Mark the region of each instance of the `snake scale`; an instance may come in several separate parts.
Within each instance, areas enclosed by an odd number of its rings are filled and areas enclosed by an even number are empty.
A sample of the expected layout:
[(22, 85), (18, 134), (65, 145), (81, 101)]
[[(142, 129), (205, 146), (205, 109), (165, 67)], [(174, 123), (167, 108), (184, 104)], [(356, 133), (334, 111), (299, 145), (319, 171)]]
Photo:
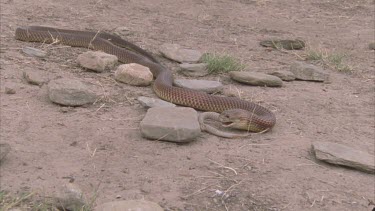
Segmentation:
[(15, 38), (22, 41), (35, 42), (52, 43), (68, 45), (74, 47), (82, 47), (105, 52), (117, 56), (120, 62), (125, 63), (137, 63), (149, 68), (156, 79), (153, 85), (153, 89), (157, 96), (164, 100), (180, 105), (190, 107), (204, 111), (211, 111), (221, 113), (233, 109), (239, 109), (246, 110), (248, 122), (246, 130), (254, 132), (260, 132), (271, 128), (275, 125), (276, 121), (275, 115), (267, 109), (257, 104), (234, 97), (223, 97), (206, 94), (206, 93), (184, 88), (177, 87), (173, 86), (173, 76), (171, 72), (147, 52), (139, 47), (116, 36), (103, 32), (95, 32), (61, 29), (39, 26), (29, 26), (27, 27), (20, 27), (16, 29)]

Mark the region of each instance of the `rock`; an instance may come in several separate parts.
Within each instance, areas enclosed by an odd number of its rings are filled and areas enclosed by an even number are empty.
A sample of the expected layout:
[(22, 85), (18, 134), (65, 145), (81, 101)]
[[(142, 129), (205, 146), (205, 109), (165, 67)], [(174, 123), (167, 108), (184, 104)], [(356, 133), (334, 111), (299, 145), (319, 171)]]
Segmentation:
[(98, 51), (88, 51), (84, 53), (83, 53), (78, 56), (77, 61), (80, 65), (81, 66), (90, 70), (92, 70), (96, 72), (101, 72), (114, 68), (118, 61), (118, 60), (117, 56)]
[(162, 55), (167, 58), (176, 61), (180, 63), (196, 63), (199, 61), (203, 54), (200, 52), (196, 50), (182, 48), (180, 45), (176, 44), (164, 43), (166, 44), (161, 45), (159, 50)]
[(86, 85), (80, 81), (72, 79), (66, 79), (60, 78), (62, 79), (53, 80), (48, 83), (48, 92), (49, 98), (52, 102), (63, 105), (68, 106), (79, 106), (95, 102), (97, 95)]
[(121, 27), (117, 27), (114, 31), (114, 35), (115, 34), (119, 36), (127, 36), (133, 34), (133, 33), (129, 28), (124, 26), (119, 26)]
[(262, 73), (253, 72), (241, 71), (233, 71), (231, 72), (230, 73), (230, 77), (234, 80), (243, 83), (256, 86), (260, 86), (277, 87), (281, 87), (282, 85), (282, 80), (278, 77)]
[(371, 50), (375, 50), (375, 42), (373, 42), (369, 44), (369, 49)]
[(260, 45), (266, 47), (271, 47), (276, 49), (280, 49), (282, 48), (288, 50), (299, 50), (304, 48), (305, 46), (305, 45), (304, 41), (296, 39), (297, 40), (284, 40), (273, 39), (269, 40), (265, 40), (260, 42)]
[(48, 82), (48, 79), (44, 76), (37, 72), (25, 71), (23, 73), (23, 77), (26, 81), (28, 83), (32, 85), (42, 86), (44, 84)]
[(341, 165), (357, 169), (363, 171), (375, 174), (375, 160), (374, 156), (362, 151), (356, 150), (347, 146), (339, 144), (327, 142), (316, 142), (312, 144), (312, 149), (317, 159), (333, 164)]
[(46, 57), (47, 53), (44, 51), (36, 48), (30, 47), (24, 47), (22, 50), (25, 54), (36, 57), (42, 58)]
[(59, 195), (55, 198), (55, 206), (60, 209), (63, 210), (82, 210), (82, 208), (87, 207), (88, 207), (87, 203), (86, 203), (81, 189), (76, 185), (72, 183), (67, 183), (69, 184), (64, 185), (60, 191)]
[(5, 87), (5, 93), (8, 94), (15, 94), (16, 92), (16, 85), (12, 83), (6, 83), (4, 89)]
[(140, 124), (141, 132), (143, 136), (149, 139), (170, 141), (183, 143), (184, 142), (189, 142), (193, 140), (200, 135), (200, 126), (198, 122), (198, 114), (194, 109), (185, 107), (177, 107), (173, 108), (167, 107), (156, 107), (148, 109), (148, 110), (144, 118)]
[(284, 81), (291, 81), (295, 80), (295, 76), (292, 72), (284, 70), (279, 70), (271, 72), (268, 74), (276, 76), (283, 80)]
[(174, 84), (179, 87), (187, 88), (205, 92), (210, 93), (214, 93), (221, 92), (223, 88), (223, 84), (222, 83), (218, 81), (200, 80), (196, 80), (180, 79), (176, 79), (175, 81), (174, 79)]
[(149, 68), (135, 63), (129, 63), (131, 64), (126, 64), (120, 65), (117, 69), (115, 73), (115, 79), (120, 82), (132, 85), (139, 86), (146, 86), (150, 85), (153, 79), (153, 75)]
[(158, 107), (175, 107), (176, 105), (172, 103), (159, 99), (147, 97), (141, 96), (136, 99), (139, 101), (141, 105), (147, 108)]
[(295, 76), (296, 79), (310, 81), (314, 81), (321, 82), (328, 81), (329, 77), (329, 74), (324, 72), (324, 70), (320, 67), (310, 64), (308, 64), (300, 62), (296, 62), (291, 65), (290, 70)]
[(207, 64), (205, 63), (191, 64), (187, 63), (184, 63), (180, 64), (181, 71), (180, 72), (184, 75), (194, 77), (199, 77), (208, 75), (209, 73), (207, 69)]
[(10, 145), (6, 143), (0, 143), (0, 162), (5, 158), (10, 151), (11, 149)]
[(94, 211), (163, 211), (163, 210), (157, 203), (149, 201), (143, 200), (128, 200), (124, 201), (117, 201), (105, 203), (96, 207)]

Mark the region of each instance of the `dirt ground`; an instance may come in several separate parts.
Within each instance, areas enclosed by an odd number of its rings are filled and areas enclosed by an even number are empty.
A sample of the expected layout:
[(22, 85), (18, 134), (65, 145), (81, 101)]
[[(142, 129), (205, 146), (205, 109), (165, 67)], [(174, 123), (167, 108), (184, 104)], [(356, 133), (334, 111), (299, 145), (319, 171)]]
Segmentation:
[[(1, 0), (1, 141), (11, 145), (12, 150), (1, 166), (1, 189), (17, 194), (25, 192), (35, 192), (42, 196), (53, 196), (71, 179), (82, 188), (87, 198), (96, 196), (95, 205), (114, 200), (145, 199), (159, 203), (166, 210), (372, 210), (369, 201), (374, 201), (374, 175), (317, 162), (309, 151), (312, 141), (328, 141), (343, 144), (374, 154), (374, 86), (374, 51), (368, 50), (368, 44), (374, 41), (374, 0), (326, 0), (322, 1), (294, 0), (275, 1), (261, 0), (193, 0), (189, 1), (175, 0), (80, 0), (51, 1), (47, 0)], [(116, 27), (126, 27), (130, 30), (124, 38), (154, 53), (165, 42), (178, 44), (205, 52), (224, 52), (238, 58), (247, 65), (249, 71), (287, 70), (293, 61), (300, 60), (305, 51), (289, 53), (263, 48), (258, 42), (266, 38), (299, 38), (305, 40), (310, 48), (347, 54), (345, 63), (353, 68), (352, 73), (343, 73), (330, 68), (325, 69), (331, 76), (331, 83), (318, 83), (302, 81), (286, 82), (282, 88), (252, 87), (230, 81), (227, 75), (209, 76), (203, 79), (220, 80), (225, 84), (242, 90), (242, 98), (259, 102), (276, 113), (277, 123), (273, 130), (264, 134), (257, 134), (245, 139), (226, 139), (204, 134), (194, 142), (184, 145), (143, 139), (138, 126), (146, 111), (135, 99), (139, 96), (156, 97), (150, 87), (134, 87), (113, 82), (113, 71), (101, 74), (83, 71), (76, 63), (77, 55), (87, 50), (22, 42), (14, 39), (16, 26), (41, 25), (80, 30), (104, 30), (112, 33)], [(46, 94), (46, 86), (40, 87), (27, 84), (21, 77), (24, 70), (35, 72), (51, 79), (61, 77), (76, 78), (96, 85), (101, 90), (103, 98), (94, 105), (77, 108), (63, 108), (50, 102)], [(48, 56), (43, 59), (26, 56), (20, 49), (26, 46), (36, 47), (48, 51)], [(176, 64), (159, 57), (161, 61), (176, 73), (175, 77), (182, 78)], [(15, 95), (4, 95), (4, 86), (11, 83), (17, 86)]]

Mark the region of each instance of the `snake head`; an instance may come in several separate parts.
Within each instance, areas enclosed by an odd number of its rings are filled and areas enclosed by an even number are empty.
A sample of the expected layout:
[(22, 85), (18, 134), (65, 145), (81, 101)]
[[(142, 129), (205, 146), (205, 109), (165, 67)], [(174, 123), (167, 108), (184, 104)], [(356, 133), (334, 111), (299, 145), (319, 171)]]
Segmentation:
[(244, 130), (248, 130), (249, 120), (248, 116), (248, 111), (240, 109), (231, 109), (222, 112), (219, 117), (219, 121), (220, 121), (223, 127), (228, 127), (236, 129)]

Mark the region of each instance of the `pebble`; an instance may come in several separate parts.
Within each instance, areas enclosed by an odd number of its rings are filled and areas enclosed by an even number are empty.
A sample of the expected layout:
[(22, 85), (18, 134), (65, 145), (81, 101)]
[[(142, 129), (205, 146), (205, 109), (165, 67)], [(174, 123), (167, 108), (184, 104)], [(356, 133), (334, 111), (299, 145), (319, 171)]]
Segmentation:
[(279, 70), (271, 72), (268, 74), (276, 76), (283, 80), (284, 81), (291, 81), (295, 80), (295, 76), (294, 73), (291, 72), (286, 70)]
[(217, 93), (222, 91), (223, 89), (223, 85), (222, 83), (218, 81), (200, 80), (179, 79), (174, 80), (174, 82), (175, 86), (202, 91), (208, 93)]
[(374, 174), (375, 172), (375, 159), (374, 155), (371, 155), (366, 152), (354, 149), (350, 147), (340, 144), (329, 142), (314, 142), (312, 145), (312, 149), (317, 159), (326, 162), (333, 164), (345, 166), (357, 169), (366, 172)]
[(157, 203), (149, 201), (143, 200), (126, 200), (122, 201), (118, 201), (108, 202), (100, 205), (95, 208), (94, 211), (163, 211), (163, 208), (158, 205)]
[(28, 83), (32, 85), (42, 86), (44, 84), (48, 82), (48, 79), (44, 76), (38, 72), (24, 71), (23, 72), (23, 77), (26, 81)]
[(142, 136), (149, 139), (157, 140), (161, 140), (182, 143), (187, 142), (191, 142), (201, 134), (200, 126), (198, 120), (198, 113), (194, 109), (186, 107), (156, 107), (148, 109), (148, 110), (144, 118), (141, 122), (140, 125)]
[(369, 49), (371, 50), (375, 50), (375, 42), (373, 42), (369, 44)]
[(180, 71), (183, 75), (193, 77), (200, 77), (205, 76), (209, 74), (209, 72), (207, 69), (207, 64), (205, 63), (189, 64), (191, 63), (183, 63), (181, 64), (180, 65), (181, 71)]
[(270, 40), (264, 40), (260, 42), (260, 45), (266, 47), (271, 47), (276, 49), (280, 49), (282, 48), (288, 50), (299, 50), (304, 48), (305, 46), (305, 42), (301, 40), (296, 39), (294, 40), (287, 40), (289, 39), (283, 40), (276, 39), (272, 39)]
[(4, 161), (3, 160), (11, 150), (11, 148), (9, 144), (5, 143), (0, 143), (0, 162)]
[(26, 47), (22, 48), (22, 50), (25, 54), (36, 57), (42, 58), (46, 57), (47, 53), (47, 52), (44, 51), (36, 48), (30, 47)]
[(322, 68), (314, 65), (301, 62), (295, 62), (291, 65), (290, 70), (290, 71), (294, 74), (296, 79), (300, 80), (311, 81), (321, 82), (325, 82), (329, 80), (329, 74), (325, 72)]
[(79, 65), (87, 69), (92, 70), (96, 72), (104, 72), (105, 70), (109, 70), (114, 68), (118, 61), (118, 60), (117, 56), (109, 54), (99, 51), (88, 51), (83, 53), (78, 56), (77, 61)]
[(184, 48), (177, 44), (174, 44), (166, 43), (162, 45), (161, 44), (159, 52), (165, 57), (174, 61), (181, 63), (197, 63), (201, 58), (203, 54), (200, 51), (189, 49)]
[(66, 79), (62, 78), (60, 79), (53, 80), (48, 83), (48, 93), (49, 99), (53, 102), (61, 105), (70, 106), (79, 106), (95, 102), (98, 96), (93, 92), (91, 87), (89, 87), (81, 81), (73, 79)]
[(123, 64), (118, 67), (115, 73), (115, 78), (117, 81), (131, 85), (138, 86), (146, 86), (150, 85), (153, 79), (153, 75), (149, 68), (135, 63), (132, 63), (128, 64)]
[(231, 72), (230, 73), (230, 77), (234, 80), (243, 83), (255, 86), (259, 86), (276, 87), (281, 87), (282, 85), (282, 80), (278, 77), (275, 76), (262, 73), (243, 71), (233, 71)]
[(17, 88), (16, 84), (12, 83), (6, 83), (4, 89), (5, 87), (5, 94), (16, 94), (16, 86)]
[(158, 107), (176, 107), (176, 105), (174, 104), (160, 99), (147, 97), (141, 96), (136, 99), (139, 101), (141, 105), (147, 108)]

